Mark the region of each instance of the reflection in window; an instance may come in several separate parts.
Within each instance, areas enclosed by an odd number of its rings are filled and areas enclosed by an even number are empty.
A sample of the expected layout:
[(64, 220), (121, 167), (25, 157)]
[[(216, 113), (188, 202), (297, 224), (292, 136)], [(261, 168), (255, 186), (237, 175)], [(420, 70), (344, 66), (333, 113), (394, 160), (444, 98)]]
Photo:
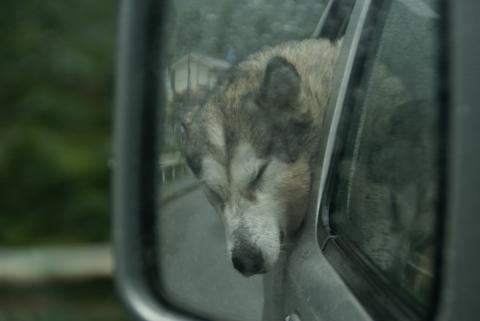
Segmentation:
[(344, 243), (375, 271), (383, 275), (389, 284), (395, 284), (398, 291), (424, 305), (428, 303), (434, 274), (435, 216), (438, 198), (438, 161), (439, 143), (437, 122), (439, 115), (439, 104), (437, 99), (439, 72), (437, 68), (437, 55), (438, 47), (436, 33), (437, 14), (427, 5), (406, 6), (402, 1), (394, 1), (389, 7), (381, 34), (373, 42), (368, 44), (366, 59), (361, 64), (361, 72), (353, 82), (341, 128), (347, 132), (336, 160), (337, 170), (333, 183), (334, 190), (330, 205), (332, 229)]

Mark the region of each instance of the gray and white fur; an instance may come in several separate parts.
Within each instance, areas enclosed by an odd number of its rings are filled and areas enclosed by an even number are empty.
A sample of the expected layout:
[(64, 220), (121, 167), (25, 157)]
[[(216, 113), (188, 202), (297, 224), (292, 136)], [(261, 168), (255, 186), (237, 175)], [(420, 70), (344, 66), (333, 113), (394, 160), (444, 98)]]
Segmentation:
[(202, 181), (207, 198), (217, 211), (224, 225), (229, 254), (236, 269), (246, 276), (263, 273), (272, 268), (278, 259), (284, 240), (295, 233), (303, 220), (310, 191), (311, 171), (309, 164), (318, 147), (318, 141), (325, 115), (325, 108), (329, 98), (333, 73), (341, 43), (324, 40), (307, 40), (299, 42), (290, 42), (252, 55), (233, 67), (221, 78), (204, 103), (194, 107), (183, 115), (183, 130), (184, 152), (188, 163), (195, 175)]

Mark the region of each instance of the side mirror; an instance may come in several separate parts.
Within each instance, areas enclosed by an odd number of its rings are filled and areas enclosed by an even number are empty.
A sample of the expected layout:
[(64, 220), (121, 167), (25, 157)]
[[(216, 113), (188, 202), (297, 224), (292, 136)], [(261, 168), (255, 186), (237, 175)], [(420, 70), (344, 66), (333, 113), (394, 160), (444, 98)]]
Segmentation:
[[(250, 1), (250, 10), (240, 10), (245, 3), (232, 0), (224, 2), (208, 1), (217, 11), (205, 12), (205, 3), (189, 2), (190, 10), (177, 10), (170, 6), (173, 2), (157, 0), (125, 0), (121, 2), (119, 49), (115, 104), (115, 129), (113, 193), (114, 210), (113, 231), (117, 284), (126, 304), (139, 320), (151, 321), (184, 320), (260, 320), (263, 301), (262, 279), (259, 275), (245, 279), (233, 269), (232, 264), (239, 270), (247, 263), (231, 262), (226, 253), (227, 246), (223, 236), (223, 228), (189, 171), (177, 145), (181, 127), (167, 122), (175, 117), (175, 101), (182, 105), (196, 105), (201, 96), (200, 85), (212, 86), (218, 76), (217, 72), (248, 52), (288, 40), (308, 37), (320, 18), (314, 35), (319, 35), (324, 22), (326, 30), (332, 29), (322, 10), (327, 11), (334, 1), (330, 0), (327, 5), (312, 0), (301, 8), (291, 2), (274, 6), (268, 1)], [(471, 137), (478, 137), (479, 109), (473, 108), (478, 100), (476, 87), (478, 75), (475, 69), (479, 48), (472, 40), (476, 24), (475, 5), (453, 4), (452, 26), (444, 26), (445, 30), (452, 28), (449, 64), (452, 80), (448, 95), (453, 106), (450, 132), (449, 161), (451, 166), (445, 190), (450, 202), (445, 212), (449, 215), (444, 234), (448, 237), (442, 269), (443, 292), (439, 298), (440, 317), (454, 315), (473, 320), (478, 314), (478, 304), (473, 300), (479, 279), (476, 275), (479, 264), (476, 253), (478, 216), (474, 215), (480, 205), (475, 193), (478, 189), (480, 145)], [(275, 305), (289, 305), (280, 312), (290, 320), (297, 320), (306, 311), (312, 313), (323, 312), (317, 318), (327, 319), (333, 314), (360, 315), (363, 321), (372, 318), (323, 255), (328, 237), (322, 247), (314, 240), (314, 252), (298, 248), (294, 257), (300, 262), (317, 254), (314, 266), (291, 266), (288, 287), (279, 284), (275, 290), (289, 294), (290, 300), (278, 296)], [(353, 16), (359, 27), (368, 11), (370, 0), (356, 0)], [(195, 52), (199, 39), (207, 47), (216, 48), (217, 59)], [(288, 80), (293, 84), (298, 80), (293, 69), (281, 61)], [(262, 163), (251, 182), (254, 186), (268, 168)], [(205, 36), (200, 24), (206, 21), (211, 24), (212, 35)], [(237, 12), (244, 34), (231, 26)], [(237, 48), (225, 40), (243, 40), (246, 48)], [(358, 43), (362, 29), (351, 33), (353, 42)], [(218, 191), (210, 191), (210, 197), (223, 199)], [(296, 101), (287, 100), (282, 107), (291, 107)], [(177, 49), (171, 50), (171, 39), (177, 40)], [(331, 287), (343, 295), (331, 296)], [(350, 73), (351, 65), (345, 64), (345, 74)], [(349, 59), (353, 59), (356, 52), (349, 50)], [(316, 293), (316, 300), (304, 294)], [(297, 123), (305, 124), (304, 119), (297, 117)], [(303, 283), (298, 282), (298, 276), (303, 276)], [(278, 98), (275, 94), (262, 98)], [(218, 56), (224, 57), (227, 62), (218, 60)]]

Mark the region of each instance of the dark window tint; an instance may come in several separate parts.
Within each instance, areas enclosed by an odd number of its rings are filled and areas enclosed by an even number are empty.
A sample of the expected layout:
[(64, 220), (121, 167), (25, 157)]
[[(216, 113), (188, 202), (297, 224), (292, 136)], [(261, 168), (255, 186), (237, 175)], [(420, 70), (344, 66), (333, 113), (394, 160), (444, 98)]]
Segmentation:
[(351, 12), (354, 6), (355, 2), (354, 0), (339, 0), (337, 1), (333, 0), (327, 5), (328, 13), (325, 20), (320, 27), (321, 27), (319, 38), (323, 38), (335, 41), (343, 37), (345, 33), (347, 27)]
[(438, 62), (439, 52), (438, 29), (439, 19), (437, 7), (433, 2), (409, 1), (392, 1), (391, 3), (381, 2), (371, 10), (381, 14), (374, 27), (366, 28), (360, 52), (362, 56), (357, 60), (341, 125), (333, 177), (331, 184), (329, 209), (332, 232), (337, 235), (337, 244), (357, 258), (356, 264), (363, 264), (367, 272), (373, 272), (375, 282), (382, 283), (414, 306), (424, 307), (428, 305), (433, 284), (436, 238), (435, 228), (439, 197), (439, 147), (442, 141), (438, 124), (440, 113), (440, 102), (438, 98), (440, 73)]

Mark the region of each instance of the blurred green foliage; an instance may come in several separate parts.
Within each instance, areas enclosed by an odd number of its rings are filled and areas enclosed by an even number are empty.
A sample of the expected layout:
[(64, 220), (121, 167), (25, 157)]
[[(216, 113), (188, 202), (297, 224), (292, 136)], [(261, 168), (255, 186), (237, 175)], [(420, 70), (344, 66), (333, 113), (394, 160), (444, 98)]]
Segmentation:
[(0, 245), (19, 245), (39, 243), (106, 241), (109, 236), (109, 174), (108, 163), (110, 154), (113, 64), (115, 37), (116, 13), (116, 0), (51, 1), (31, 0), (1, 0), (0, 5), (0, 224)]
[[(113, 64), (117, 4), (116, 0), (54, 0), (50, 1), (32, 0), (0, 0), (0, 245), (23, 245), (39, 243), (107, 241), (109, 236), (109, 173), (108, 164), (110, 155)], [(232, 48), (239, 58), (253, 51), (288, 40), (306, 38), (316, 25), (324, 1), (310, 0), (283, 1), (267, 0), (260, 1), (182, 0), (173, 3), (169, 27), (172, 44), (169, 58), (171, 63), (188, 52), (195, 51), (221, 58)], [(166, 147), (176, 151), (176, 140)]]

